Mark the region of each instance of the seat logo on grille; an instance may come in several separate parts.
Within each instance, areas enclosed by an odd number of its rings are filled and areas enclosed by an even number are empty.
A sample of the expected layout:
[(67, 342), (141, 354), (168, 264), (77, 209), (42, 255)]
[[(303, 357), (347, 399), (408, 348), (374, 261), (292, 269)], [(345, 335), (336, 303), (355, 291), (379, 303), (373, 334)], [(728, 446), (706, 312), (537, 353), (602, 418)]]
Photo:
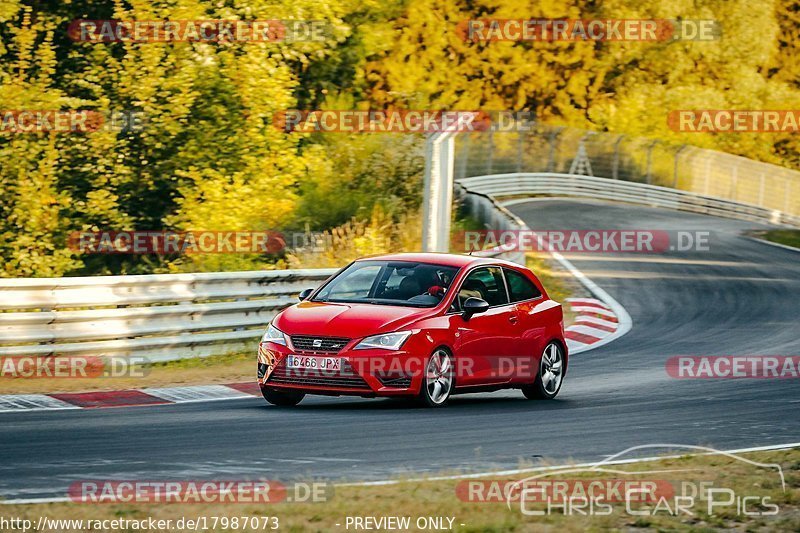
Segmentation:
[(322, 340), (320, 339), (315, 339), (314, 341), (313, 339), (312, 345), (313, 347), (318, 348), (322, 346)]

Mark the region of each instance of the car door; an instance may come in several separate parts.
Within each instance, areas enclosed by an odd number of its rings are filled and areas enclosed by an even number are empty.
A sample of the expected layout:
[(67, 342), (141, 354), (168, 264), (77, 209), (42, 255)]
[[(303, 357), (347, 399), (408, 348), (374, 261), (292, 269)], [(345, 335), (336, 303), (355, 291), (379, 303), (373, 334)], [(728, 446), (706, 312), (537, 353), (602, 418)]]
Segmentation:
[(541, 318), (542, 305), (542, 294), (536, 285), (523, 273), (513, 269), (504, 267), (503, 270), (510, 299), (518, 324), (518, 336), (516, 340), (516, 357), (514, 381), (530, 383), (535, 375), (544, 338), (546, 321)]
[[(501, 267), (488, 266), (476, 268), (468, 274), (461, 285), (454, 301), (455, 307), (451, 322), (459, 338), (456, 347), (457, 383), (461, 386), (472, 386), (498, 384), (508, 382), (513, 374), (514, 361), (518, 354), (518, 343), (516, 339), (520, 333), (520, 327), (516, 313), (509, 301)], [(491, 304), (488, 310), (465, 319), (461, 312), (463, 302), (470, 297), (479, 297)]]

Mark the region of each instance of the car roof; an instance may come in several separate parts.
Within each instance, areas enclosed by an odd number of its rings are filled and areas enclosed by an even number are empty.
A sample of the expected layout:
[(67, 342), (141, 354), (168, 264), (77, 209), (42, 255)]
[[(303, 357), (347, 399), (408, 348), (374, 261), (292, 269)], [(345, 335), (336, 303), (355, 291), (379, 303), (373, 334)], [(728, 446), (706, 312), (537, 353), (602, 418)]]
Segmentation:
[(483, 264), (500, 264), (509, 266), (520, 267), (520, 265), (499, 259), (461, 254), (435, 253), (397, 253), (365, 257), (358, 260), (366, 260), (405, 261), (416, 262), (461, 268), (465, 266)]

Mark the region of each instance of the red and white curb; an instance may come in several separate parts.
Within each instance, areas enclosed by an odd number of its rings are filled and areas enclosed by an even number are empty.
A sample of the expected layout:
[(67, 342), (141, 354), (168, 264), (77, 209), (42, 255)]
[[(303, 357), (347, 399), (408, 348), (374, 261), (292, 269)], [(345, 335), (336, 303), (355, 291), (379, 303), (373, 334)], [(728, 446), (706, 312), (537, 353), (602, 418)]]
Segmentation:
[(578, 315), (574, 324), (565, 329), (565, 335), (571, 355), (597, 348), (613, 341), (629, 332), (632, 327), (632, 319), (623, 306), (579, 270), (558, 252), (551, 252), (552, 257), (574, 276), (595, 298), (571, 298), (567, 300)]
[(125, 390), (75, 393), (0, 395), (0, 413), (27, 411), (83, 409), (161, 405), (251, 398), (260, 395), (258, 384), (254, 382), (246, 382), (223, 385), (209, 385)]
[(565, 328), (565, 337), (570, 353), (585, 351), (618, 331), (619, 325), (618, 318), (612, 309), (598, 299), (590, 298), (569, 298), (565, 300), (570, 304), (571, 309), (576, 313), (576, 318), (572, 325)]

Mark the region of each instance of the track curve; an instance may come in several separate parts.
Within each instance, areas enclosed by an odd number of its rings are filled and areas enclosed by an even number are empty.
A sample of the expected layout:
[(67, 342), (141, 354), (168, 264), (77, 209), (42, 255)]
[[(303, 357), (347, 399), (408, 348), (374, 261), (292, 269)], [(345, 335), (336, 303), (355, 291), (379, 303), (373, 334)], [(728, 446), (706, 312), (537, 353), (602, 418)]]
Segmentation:
[(739, 232), (761, 227), (756, 224), (650, 208), (577, 200), (538, 200), (509, 207), (533, 229), (650, 229), (711, 231), (710, 251), (643, 255), (568, 256), (571, 262), (625, 307), (633, 319), (633, 331), (609, 345), (575, 356), (557, 402), (527, 402), (518, 391), (458, 396), (446, 410), (421, 410), (387, 400), (308, 397), (297, 409), (272, 408), (259, 399), (105, 410), (50, 411), (0, 414), (0, 496), (9, 499), (63, 495), (71, 482), (83, 479), (121, 479), (266, 478), (288, 480), (303, 477), (373, 481), (395, 475), (516, 468), (521, 462), (535, 462), (542, 458), (594, 461), (634, 445), (663, 442), (712, 446), (722, 450), (800, 441), (800, 425), (796, 420), (800, 387), (799, 380), (677, 380), (669, 378), (663, 366), (668, 356), (748, 354), (800, 355), (797, 321), (800, 311), (800, 254), (745, 239)]

